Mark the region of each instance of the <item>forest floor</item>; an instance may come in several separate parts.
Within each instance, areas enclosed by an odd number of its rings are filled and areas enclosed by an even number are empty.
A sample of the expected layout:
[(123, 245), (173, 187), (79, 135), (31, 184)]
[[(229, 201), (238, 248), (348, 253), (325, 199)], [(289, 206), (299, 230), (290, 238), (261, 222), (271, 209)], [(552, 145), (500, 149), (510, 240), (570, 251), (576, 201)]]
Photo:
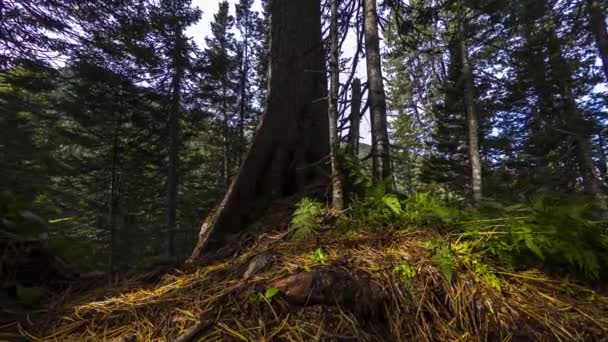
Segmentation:
[(219, 255), (187, 268), (159, 275), (127, 279), (94, 290), (67, 292), (55, 298), (37, 319), (13, 324), (14, 336), (39, 341), (146, 341), (157, 340), (180, 341), (416, 341), (534, 340), (543, 341), (605, 341), (608, 334), (608, 297), (574, 282), (549, 276), (539, 271), (514, 272), (494, 267), (490, 273), (462, 266), (448, 270), (432, 256), (427, 243), (440, 233), (425, 231), (361, 231), (338, 234), (329, 230), (307, 241), (291, 241), (285, 230), (291, 214), (285, 210), (275, 210), (258, 224), (265, 231), (240, 240), (248, 243), (233, 244)]

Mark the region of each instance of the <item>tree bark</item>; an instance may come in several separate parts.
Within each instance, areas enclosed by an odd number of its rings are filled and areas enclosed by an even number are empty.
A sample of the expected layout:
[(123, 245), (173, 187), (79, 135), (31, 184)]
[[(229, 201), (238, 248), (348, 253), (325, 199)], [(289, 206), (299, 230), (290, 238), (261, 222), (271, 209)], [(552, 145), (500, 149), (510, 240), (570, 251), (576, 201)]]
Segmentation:
[(330, 156), (332, 177), (332, 204), (335, 209), (342, 210), (344, 207), (344, 198), (343, 181), (338, 157), (340, 140), (339, 141), (337, 124), (338, 116), (339, 71), (339, 64), (338, 19), (338, 0), (331, 0), (331, 14), (330, 37), (331, 42), (330, 57), (330, 68), (331, 72), (330, 87), (330, 91), (328, 99)]
[(359, 151), (360, 130), (361, 110), (361, 82), (359, 78), (354, 78), (352, 85), (351, 108), (350, 125), (348, 137), (348, 152), (354, 156), (358, 157)]
[(297, 193), (315, 186), (325, 189), (328, 181), (326, 166), (320, 163), (328, 157), (329, 149), (326, 78), (324, 49), (321, 37), (320, 0), (273, 0), (271, 4), (272, 21), (269, 81), (267, 106), (263, 115), (252, 144), (238, 174), (221, 202), (206, 219), (201, 228), (198, 242), (189, 261), (197, 260), (204, 251), (210, 238), (221, 244), (228, 233), (238, 231), (254, 219), (276, 198)]
[(469, 156), (471, 167), (471, 181), (473, 200), (476, 205), (483, 199), (482, 182), (482, 167), (479, 146), (479, 121), (477, 107), (475, 101), (475, 88), (472, 67), (469, 60), (465, 28), (462, 22), (459, 29), (460, 51), (462, 67), (462, 74), (464, 85), (464, 97), (467, 117), (468, 137), (468, 144)]
[[(367, 70), (369, 89), (369, 97), (372, 133), (372, 177), (375, 182), (384, 181), (392, 177), (390, 162), (390, 144), (388, 136), (386, 99), (383, 82), (383, 78), (381, 66), (381, 57), (380, 52), (376, 0), (364, 0), (364, 25), (366, 52)], [(390, 186), (391, 182), (386, 184)]]
[(600, 57), (602, 61), (604, 73), (606, 77), (606, 81), (608, 82), (608, 31), (606, 23), (605, 13), (602, 2), (601, 0), (587, 0), (587, 10), (589, 17), (590, 30), (594, 37), (598, 48)]

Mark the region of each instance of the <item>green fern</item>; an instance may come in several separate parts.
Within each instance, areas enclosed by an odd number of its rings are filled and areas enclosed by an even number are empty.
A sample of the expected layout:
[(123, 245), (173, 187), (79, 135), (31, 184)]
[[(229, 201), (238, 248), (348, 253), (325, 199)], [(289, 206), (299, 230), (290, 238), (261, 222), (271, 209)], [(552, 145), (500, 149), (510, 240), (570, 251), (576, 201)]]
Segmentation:
[(315, 232), (319, 225), (318, 220), (322, 213), (323, 205), (319, 202), (308, 198), (304, 198), (299, 201), (293, 214), (290, 226), (290, 231), (294, 240), (303, 240), (307, 238)]
[(442, 241), (431, 241), (428, 247), (433, 251), (433, 255), (431, 259), (432, 264), (439, 270), (444, 278), (448, 284), (451, 284), (457, 267), (457, 262), (455, 257), (448, 244)]

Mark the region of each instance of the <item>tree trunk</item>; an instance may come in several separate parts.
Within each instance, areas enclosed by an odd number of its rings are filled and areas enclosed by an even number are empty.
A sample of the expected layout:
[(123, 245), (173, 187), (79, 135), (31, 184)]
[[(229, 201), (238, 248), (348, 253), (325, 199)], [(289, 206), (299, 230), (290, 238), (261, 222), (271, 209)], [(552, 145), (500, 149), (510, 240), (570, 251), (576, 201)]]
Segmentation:
[(331, 42), (330, 61), (331, 78), (330, 81), (330, 91), (328, 99), (329, 129), (330, 158), (331, 162), (332, 182), (332, 204), (335, 209), (342, 210), (344, 206), (343, 182), (338, 157), (340, 140), (338, 136), (338, 129), (337, 125), (338, 115), (339, 72), (339, 64), (338, 19), (338, 0), (331, 0), (331, 14), (330, 37)]
[(229, 122), (227, 104), (227, 89), (226, 80), (224, 80), (222, 88), (222, 138), (223, 136), (222, 153), (223, 156), (222, 161), (222, 188), (225, 190), (229, 188), (230, 182), (230, 174), (231, 166), (230, 168), (229, 143), (230, 145), (229, 136)]
[(603, 66), (603, 70), (606, 77), (606, 81), (608, 82), (608, 31), (606, 23), (605, 13), (602, 2), (601, 0), (587, 0), (587, 10), (589, 17), (590, 30), (595, 38), (599, 53)]
[(591, 142), (591, 124), (587, 121), (579, 110), (573, 90), (572, 72), (569, 70), (567, 61), (562, 54), (562, 46), (555, 27), (555, 20), (550, 10), (545, 4), (545, 21), (543, 25), (548, 42), (549, 62), (556, 79), (563, 102), (562, 118), (561, 123), (564, 131), (567, 131), (574, 136), (574, 140), (576, 145), (578, 166), (582, 176), (585, 192), (596, 198), (601, 208), (608, 209), (606, 202), (603, 195), (602, 183), (593, 158), (593, 150)]
[(483, 199), (482, 184), (482, 167), (479, 146), (479, 121), (476, 103), (475, 102), (475, 88), (472, 69), (469, 59), (468, 52), (468, 48), (466, 40), (466, 33), (463, 24), (460, 24), (459, 32), (460, 36), (460, 51), (462, 67), (462, 74), (464, 85), (464, 98), (467, 116), (468, 136), (468, 145), (471, 168), (471, 180), (473, 199), (474, 203), (477, 204)]
[(183, 52), (185, 43), (181, 27), (176, 24), (175, 31), (176, 37), (173, 49), (173, 70), (174, 74), (171, 83), (171, 99), (169, 117), (169, 159), (167, 187), (167, 206), (168, 258), (174, 261), (176, 254), (175, 242), (177, 214), (177, 199), (179, 183), (179, 156), (180, 134), (181, 100), (181, 91), (184, 71)]
[(246, 224), (260, 215), (273, 199), (297, 193), (315, 186), (325, 189), (328, 180), (326, 168), (321, 162), (329, 156), (328, 118), (326, 101), (327, 93), (327, 80), (325, 74), (324, 48), (321, 37), (320, 0), (273, 0), (271, 4), (272, 17), (269, 86), (267, 105), (254, 139), (241, 168), (222, 201), (206, 219), (201, 228), (198, 242), (189, 261), (193, 261), (201, 256), (211, 236), (220, 244), (227, 233), (239, 231)]
[[(372, 177), (375, 182), (383, 181), (388, 179), (392, 176), (390, 164), (390, 148), (388, 136), (386, 98), (384, 89), (382, 72), (381, 67), (381, 57), (380, 52), (376, 0), (364, 0), (364, 24), (367, 68), (367, 72), (369, 88), (369, 97), (372, 134)], [(386, 185), (390, 186), (390, 182)]]
[(243, 45), (241, 53), (241, 63), (240, 98), (239, 127), (239, 132), (238, 157), (237, 161), (239, 166), (241, 165), (245, 146), (246, 145), (245, 134), (245, 117), (247, 106), (247, 89), (248, 85), (247, 78), (249, 71), (249, 31), (248, 33), (249, 24), (248, 20), (249, 16), (247, 15), (245, 19), (245, 31), (243, 39)]
[(109, 273), (114, 273), (116, 269), (116, 247), (117, 243), (116, 224), (116, 212), (118, 200), (117, 182), (118, 184), (117, 175), (118, 151), (118, 134), (119, 126), (116, 122), (114, 129), (114, 134), (112, 143), (111, 172), (109, 207), (108, 217), (109, 221), (110, 239), (109, 268)]
[(360, 131), (361, 109), (361, 97), (362, 99), (361, 90), (361, 82), (359, 78), (354, 78), (352, 85), (351, 108), (350, 125), (348, 137), (348, 152), (354, 156), (358, 158), (359, 150)]

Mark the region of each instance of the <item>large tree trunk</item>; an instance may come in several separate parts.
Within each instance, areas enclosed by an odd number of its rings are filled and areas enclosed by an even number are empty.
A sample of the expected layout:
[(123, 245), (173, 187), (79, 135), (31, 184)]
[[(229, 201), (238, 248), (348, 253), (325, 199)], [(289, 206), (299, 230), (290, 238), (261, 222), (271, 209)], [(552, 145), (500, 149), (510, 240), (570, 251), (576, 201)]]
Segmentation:
[(608, 81), (608, 31), (606, 23), (605, 13), (602, 2), (601, 0), (587, 0), (587, 10), (589, 17), (590, 30), (595, 38), (597, 46), (598, 46), (599, 54), (603, 64), (603, 69), (606, 77), (606, 81)]
[(472, 67), (469, 60), (465, 29), (463, 24), (461, 24), (459, 30), (460, 47), (459, 47), (462, 66), (462, 74), (464, 85), (464, 97), (467, 117), (468, 135), (468, 146), (471, 169), (471, 180), (473, 199), (474, 203), (478, 203), (483, 199), (482, 186), (482, 167), (479, 146), (479, 121), (477, 107), (475, 101), (475, 88), (473, 76)]
[(273, 0), (271, 6), (272, 18), (269, 87), (267, 106), (251, 147), (238, 174), (221, 202), (203, 223), (199, 236), (199, 241), (189, 260), (193, 261), (201, 256), (211, 236), (220, 243), (227, 233), (238, 231), (247, 223), (256, 218), (275, 198), (296, 193), (315, 185), (325, 187), (329, 178), (326, 168), (322, 162), (329, 156), (326, 77), (325, 72), (324, 50), (321, 37), (320, 0)]
[(375, 182), (387, 180), (392, 176), (390, 161), (390, 144), (388, 136), (386, 98), (384, 89), (382, 72), (381, 67), (381, 58), (379, 44), (378, 21), (377, 15), (376, 0), (364, 0), (364, 26), (369, 94), (372, 135), (372, 177)]
[(359, 151), (360, 130), (361, 110), (361, 82), (359, 78), (354, 78), (352, 85), (351, 107), (350, 126), (348, 136), (348, 152), (354, 156), (358, 157)]
[(338, 157), (340, 140), (339, 141), (337, 124), (338, 116), (339, 69), (338, 14), (338, 0), (331, 0), (331, 14), (330, 37), (331, 42), (330, 57), (330, 67), (331, 71), (330, 90), (328, 101), (329, 115), (329, 132), (330, 154), (332, 178), (332, 204), (335, 209), (342, 210), (344, 207), (343, 181)]

